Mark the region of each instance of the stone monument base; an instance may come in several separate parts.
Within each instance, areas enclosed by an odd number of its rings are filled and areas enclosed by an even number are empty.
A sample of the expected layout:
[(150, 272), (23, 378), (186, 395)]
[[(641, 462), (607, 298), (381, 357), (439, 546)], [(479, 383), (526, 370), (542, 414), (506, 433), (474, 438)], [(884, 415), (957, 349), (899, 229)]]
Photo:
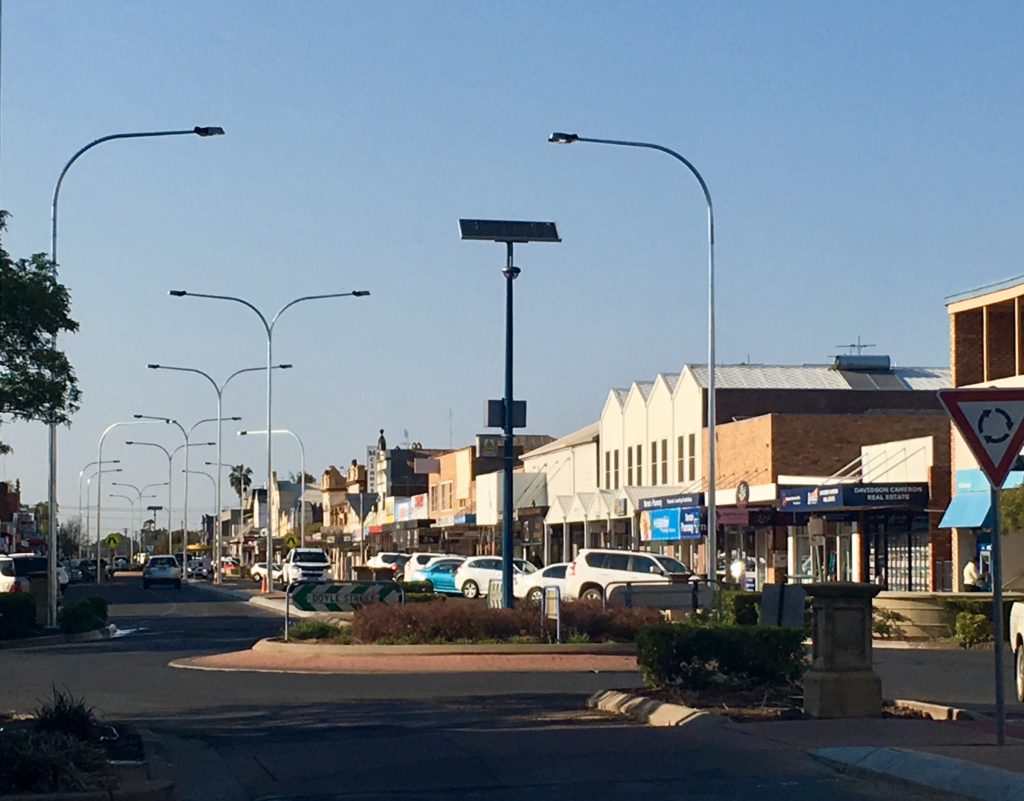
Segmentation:
[(805, 713), (815, 718), (879, 717), (882, 712), (881, 679), (872, 670), (820, 671), (812, 668), (803, 676), (804, 700)]

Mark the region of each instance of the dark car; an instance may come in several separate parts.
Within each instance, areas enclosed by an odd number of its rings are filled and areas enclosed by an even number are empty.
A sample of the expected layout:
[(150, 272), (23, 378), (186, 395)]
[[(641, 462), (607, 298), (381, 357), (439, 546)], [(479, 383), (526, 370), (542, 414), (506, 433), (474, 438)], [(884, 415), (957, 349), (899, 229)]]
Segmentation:
[[(84, 559), (78, 564), (82, 574), (83, 581), (96, 581), (96, 559)], [(104, 578), (109, 579), (113, 577), (113, 571), (111, 566), (106, 559), (100, 559), (103, 572)]]

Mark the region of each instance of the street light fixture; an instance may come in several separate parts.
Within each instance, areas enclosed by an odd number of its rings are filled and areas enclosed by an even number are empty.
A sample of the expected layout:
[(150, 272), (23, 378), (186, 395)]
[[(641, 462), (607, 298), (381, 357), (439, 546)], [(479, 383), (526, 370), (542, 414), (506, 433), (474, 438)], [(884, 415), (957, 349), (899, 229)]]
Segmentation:
[(147, 498), (158, 497), (154, 495), (144, 495), (146, 490), (157, 487), (168, 486), (168, 482), (157, 482), (148, 484), (140, 488), (133, 484), (124, 482), (111, 482), (111, 486), (123, 487), (131, 489), (135, 491), (139, 505), (139, 516), (140, 514), (139, 529), (141, 539), (141, 525), (142, 503), (143, 497)]
[[(195, 126), (191, 129), (117, 133), (98, 138), (80, 148), (66, 163), (60, 173), (54, 188), (51, 210), (51, 244), (50, 259), (55, 269), (58, 262), (57, 248), (58, 234), (58, 207), (60, 190), (65, 176), (72, 165), (86, 152), (96, 146), (109, 141), (125, 139), (149, 138), (184, 135), (196, 135), (203, 138), (224, 135), (224, 129), (218, 126)], [(48, 624), (52, 628), (57, 622), (57, 440), (57, 426), (55, 422), (49, 422), (48, 460), (49, 464), (48, 491)], [(56, 335), (51, 341), (56, 348)], [(97, 573), (99, 574), (99, 565), (97, 561)]]
[(707, 398), (708, 440), (707, 529), (708, 533), (707, 548), (707, 574), (713, 585), (717, 580), (717, 550), (716, 477), (717, 464), (716, 453), (715, 314), (715, 252), (714, 219), (712, 199), (707, 185), (700, 173), (690, 161), (672, 149), (652, 143), (582, 137), (575, 133), (553, 132), (548, 139), (549, 143), (570, 144), (580, 142), (649, 149), (662, 152), (681, 162), (693, 175), (699, 184), (706, 202), (709, 253), (708, 260), (708, 388)]
[[(289, 435), (294, 438), (300, 449), (300, 492), (299, 496), (300, 518), (300, 547), (305, 547), (305, 533), (306, 529), (304, 496), (306, 484), (305, 479), (305, 452), (302, 440), (292, 431), (285, 429), (273, 429), (270, 434), (279, 435)], [(267, 430), (237, 432), (238, 436), (258, 435), (267, 436)]]
[(545, 242), (553, 243), (562, 242), (554, 222), (533, 222), (459, 219), (462, 240), (481, 240), (505, 243), (507, 256), (503, 273), (506, 279), (505, 393), (503, 401), (489, 403), (487, 426), (501, 426), (504, 430), (504, 445), (502, 555), (502, 591), (504, 608), (512, 608), (514, 604), (513, 583), (513, 507), (514, 427), (524, 427), (526, 423), (526, 402), (513, 402), (513, 282), (522, 271), (512, 263), (514, 243)]
[[(88, 521), (83, 519), (83, 486), (82, 481), (85, 473), (89, 468), (98, 465), (95, 460), (86, 464), (79, 473), (78, 514), (79, 524), (83, 529), (79, 534), (79, 551), (78, 558), (82, 559), (82, 536), (85, 535), (87, 542)], [(106, 460), (105, 464), (117, 464), (121, 462), (118, 458), (113, 460)]]
[[(219, 584), (222, 580), (221, 556), (222, 544), (220, 517), (222, 502), (221, 488), (222, 482), (222, 472), (220, 468), (222, 459), (222, 424), (223, 420), (222, 409), (222, 401), (224, 389), (233, 378), (244, 373), (263, 371), (267, 369), (265, 366), (240, 369), (228, 376), (220, 385), (205, 371), (195, 368), (180, 367), (155, 364), (148, 364), (147, 368), (155, 370), (166, 370), (180, 372), (192, 373), (202, 376), (212, 385), (217, 396), (217, 462), (218, 466), (216, 490), (216, 501), (214, 549), (214, 583)], [(292, 369), (292, 364), (273, 365), (272, 369)], [(241, 418), (230, 418), (235, 421)]]
[[(267, 345), (267, 355), (266, 430), (273, 430), (272, 419), (273, 336), (274, 327), (283, 313), (293, 306), (306, 301), (346, 297), (365, 297), (371, 294), (366, 290), (354, 290), (349, 292), (324, 294), (300, 297), (287, 303), (278, 310), (270, 320), (251, 302), (238, 297), (201, 293), (195, 293), (184, 290), (170, 290), (168, 294), (173, 297), (193, 297), (234, 302), (245, 306), (257, 315), (265, 329)], [(268, 524), (267, 531), (267, 564), (273, 564), (273, 516), (270, 508), (272, 476), (272, 437), (267, 436), (266, 475)], [(272, 581), (265, 579), (263, 589), (266, 594), (272, 591)], [(271, 571), (267, 570), (268, 578)]]

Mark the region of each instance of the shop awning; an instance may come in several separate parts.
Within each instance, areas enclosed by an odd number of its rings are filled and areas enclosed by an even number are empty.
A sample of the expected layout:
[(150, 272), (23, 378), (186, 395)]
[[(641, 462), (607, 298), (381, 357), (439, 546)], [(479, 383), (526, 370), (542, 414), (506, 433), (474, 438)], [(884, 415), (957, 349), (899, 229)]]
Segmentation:
[(954, 495), (939, 525), (940, 528), (977, 528), (990, 527), (992, 523), (991, 515), (990, 494), (986, 492), (966, 492)]

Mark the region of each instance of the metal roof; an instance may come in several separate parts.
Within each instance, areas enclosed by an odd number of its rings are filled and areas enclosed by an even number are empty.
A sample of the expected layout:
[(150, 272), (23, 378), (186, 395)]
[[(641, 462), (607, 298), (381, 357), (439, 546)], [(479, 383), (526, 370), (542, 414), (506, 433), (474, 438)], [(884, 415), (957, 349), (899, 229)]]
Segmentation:
[(982, 296), (1002, 290), (1007, 289), (1024, 284), (1024, 275), (1023, 274), (952, 294), (946, 297), (946, 305), (950, 305), (954, 303)]
[(598, 437), (600, 422), (595, 422), (583, 428), (559, 438), (531, 451), (523, 453), (521, 458), (530, 458), (593, 441)]
[[(738, 365), (716, 365), (716, 389), (792, 389), (815, 390), (880, 390), (933, 391), (951, 387), (950, 370), (943, 368), (915, 367), (899, 367), (883, 372), (840, 371), (829, 365), (774, 365), (740, 364)], [(707, 365), (687, 365), (700, 386), (707, 387)]]

